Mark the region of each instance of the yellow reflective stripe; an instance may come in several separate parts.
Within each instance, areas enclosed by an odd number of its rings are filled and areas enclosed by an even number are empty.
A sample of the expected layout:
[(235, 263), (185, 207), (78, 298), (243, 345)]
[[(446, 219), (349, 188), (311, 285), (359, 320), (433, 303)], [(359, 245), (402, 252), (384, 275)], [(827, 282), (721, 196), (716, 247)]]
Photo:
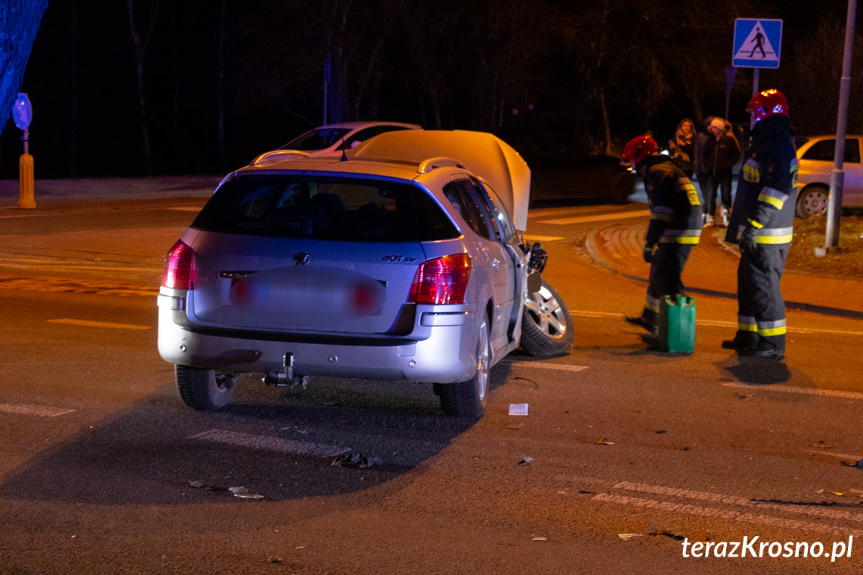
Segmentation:
[(755, 183), (760, 182), (760, 164), (755, 160), (750, 158), (743, 166), (742, 170), (743, 172), (743, 179), (748, 182), (753, 182)]
[(692, 244), (698, 244), (701, 238), (697, 236), (662, 236), (659, 240), (660, 243)]
[(646, 295), (646, 300), (645, 307), (650, 310), (658, 314), (660, 310), (660, 303), (659, 299), (651, 297), (650, 295)]
[(702, 230), (701, 228), (696, 228), (692, 229), (665, 229), (660, 239), (660, 243), (696, 244), (698, 243)]
[(766, 337), (786, 334), (787, 330), (785, 319), (766, 322), (758, 322), (757, 329), (758, 334)]
[(762, 224), (755, 220), (751, 218), (748, 218), (747, 221), (749, 224), (758, 229), (759, 229), (763, 228), (763, 224)]
[(785, 235), (767, 236), (759, 235), (756, 239), (757, 243), (774, 245), (777, 244), (791, 243), (793, 238), (793, 234), (789, 234)]
[(681, 179), (682, 185), (682, 189), (686, 194), (690, 205), (701, 205), (701, 202), (699, 201), (698, 194), (697, 190), (690, 180), (686, 179), (685, 180)]
[(758, 197), (758, 201), (767, 203), (775, 207), (779, 210), (781, 210), (785, 202), (788, 198), (788, 195), (781, 191), (770, 187), (763, 188)]
[(757, 326), (755, 324), (745, 323), (740, 323), (739, 321), (738, 326), (738, 330), (743, 331), (756, 333), (758, 330), (757, 331)]
[(667, 222), (671, 222), (673, 216), (669, 215), (660, 213), (652, 213), (650, 219), (653, 220), (659, 220)]

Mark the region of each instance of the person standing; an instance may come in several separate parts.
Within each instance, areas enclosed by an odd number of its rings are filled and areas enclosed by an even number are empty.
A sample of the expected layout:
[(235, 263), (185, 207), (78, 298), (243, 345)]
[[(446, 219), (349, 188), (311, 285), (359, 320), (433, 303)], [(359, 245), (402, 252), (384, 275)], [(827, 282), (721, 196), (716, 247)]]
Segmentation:
[(674, 162), (684, 173), (687, 177), (692, 178), (693, 172), (693, 148), (695, 132), (693, 123), (689, 118), (684, 118), (678, 125), (673, 139), (669, 140), (669, 147)]
[(654, 334), (657, 330), (660, 299), (666, 295), (686, 293), (681, 277), (692, 248), (699, 242), (702, 229), (702, 206), (701, 195), (689, 179), (673, 162), (669, 156), (657, 153), (657, 145), (652, 136), (646, 134), (630, 140), (623, 149), (622, 157), (643, 179), (651, 214), (643, 251), (644, 261), (651, 264), (645, 305), (640, 316), (624, 318), (629, 322), (639, 325)]
[(787, 99), (780, 91), (771, 88), (754, 95), (748, 106), (755, 121), (750, 148), (743, 166), (729, 226), (725, 236), (726, 241), (739, 244), (741, 255), (738, 271), (738, 328), (733, 340), (724, 340), (721, 347), (735, 350), (742, 355), (782, 360), (785, 356), (786, 338), (785, 308), (780, 283), (793, 233), (798, 165), (795, 146), (791, 136)]
[[(729, 128), (730, 124), (721, 118), (714, 118), (709, 125), (708, 129), (715, 139), (715, 149), (712, 159), (711, 174), (715, 180), (717, 186), (721, 192), (720, 220), (723, 227), (727, 227), (732, 200), (733, 167), (740, 158), (740, 147), (735, 137), (730, 132)], [(713, 215), (712, 211), (709, 215)]]
[(715, 151), (715, 138), (709, 132), (708, 128), (714, 117), (709, 115), (704, 124), (703, 129), (698, 132), (694, 138), (693, 147), (693, 169), (697, 179), (703, 200), (703, 226), (712, 225), (716, 204), (716, 182), (711, 173), (713, 158)]

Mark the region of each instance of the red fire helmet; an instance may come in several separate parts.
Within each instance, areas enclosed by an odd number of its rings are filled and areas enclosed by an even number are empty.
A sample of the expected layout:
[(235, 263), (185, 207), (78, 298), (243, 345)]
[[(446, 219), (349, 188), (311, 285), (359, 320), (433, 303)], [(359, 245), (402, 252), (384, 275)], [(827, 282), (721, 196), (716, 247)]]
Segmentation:
[(655, 154), (658, 148), (655, 140), (648, 133), (637, 137), (629, 141), (624, 148), (621, 156), (624, 161), (629, 162), (641, 163), (644, 159), (653, 154)]
[(746, 109), (753, 114), (756, 123), (768, 117), (775, 115), (783, 115), (788, 116), (788, 103), (786, 98), (780, 91), (773, 89), (769, 89), (760, 92), (751, 98)]

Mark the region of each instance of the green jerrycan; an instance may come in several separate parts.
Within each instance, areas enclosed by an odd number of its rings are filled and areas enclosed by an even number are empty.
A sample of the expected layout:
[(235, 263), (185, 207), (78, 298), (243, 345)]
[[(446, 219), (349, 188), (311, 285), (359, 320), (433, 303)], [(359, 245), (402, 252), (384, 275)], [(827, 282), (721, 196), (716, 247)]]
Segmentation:
[(660, 309), (658, 335), (660, 344), (663, 350), (670, 352), (693, 353), (695, 339), (696, 309), (694, 298), (676, 294), (663, 296), (660, 301)]

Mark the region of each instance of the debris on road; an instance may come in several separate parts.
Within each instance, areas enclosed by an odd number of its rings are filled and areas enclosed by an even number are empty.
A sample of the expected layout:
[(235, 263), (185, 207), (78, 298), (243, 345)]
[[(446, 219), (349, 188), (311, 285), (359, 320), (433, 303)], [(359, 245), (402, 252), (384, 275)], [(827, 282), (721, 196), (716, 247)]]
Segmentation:
[(265, 496), (258, 494), (250, 493), (248, 489), (242, 486), (234, 487), (223, 487), (206, 484), (198, 480), (194, 481), (189, 481), (188, 485), (193, 488), (209, 491), (224, 493), (230, 493), (234, 496), (243, 499), (263, 499)]
[(369, 458), (360, 453), (355, 453), (353, 454), (347, 454), (337, 457), (332, 463), (333, 466), (338, 466), (359, 469), (366, 469), (382, 463), (381, 459), (376, 457)]
[(519, 461), (518, 465), (522, 465), (526, 466), (531, 464), (533, 462), (533, 458), (528, 456), (526, 456), (520, 461)]
[(525, 403), (519, 403), (515, 404), (510, 404), (508, 414), (512, 416), (527, 416), (529, 411), (529, 404)]

